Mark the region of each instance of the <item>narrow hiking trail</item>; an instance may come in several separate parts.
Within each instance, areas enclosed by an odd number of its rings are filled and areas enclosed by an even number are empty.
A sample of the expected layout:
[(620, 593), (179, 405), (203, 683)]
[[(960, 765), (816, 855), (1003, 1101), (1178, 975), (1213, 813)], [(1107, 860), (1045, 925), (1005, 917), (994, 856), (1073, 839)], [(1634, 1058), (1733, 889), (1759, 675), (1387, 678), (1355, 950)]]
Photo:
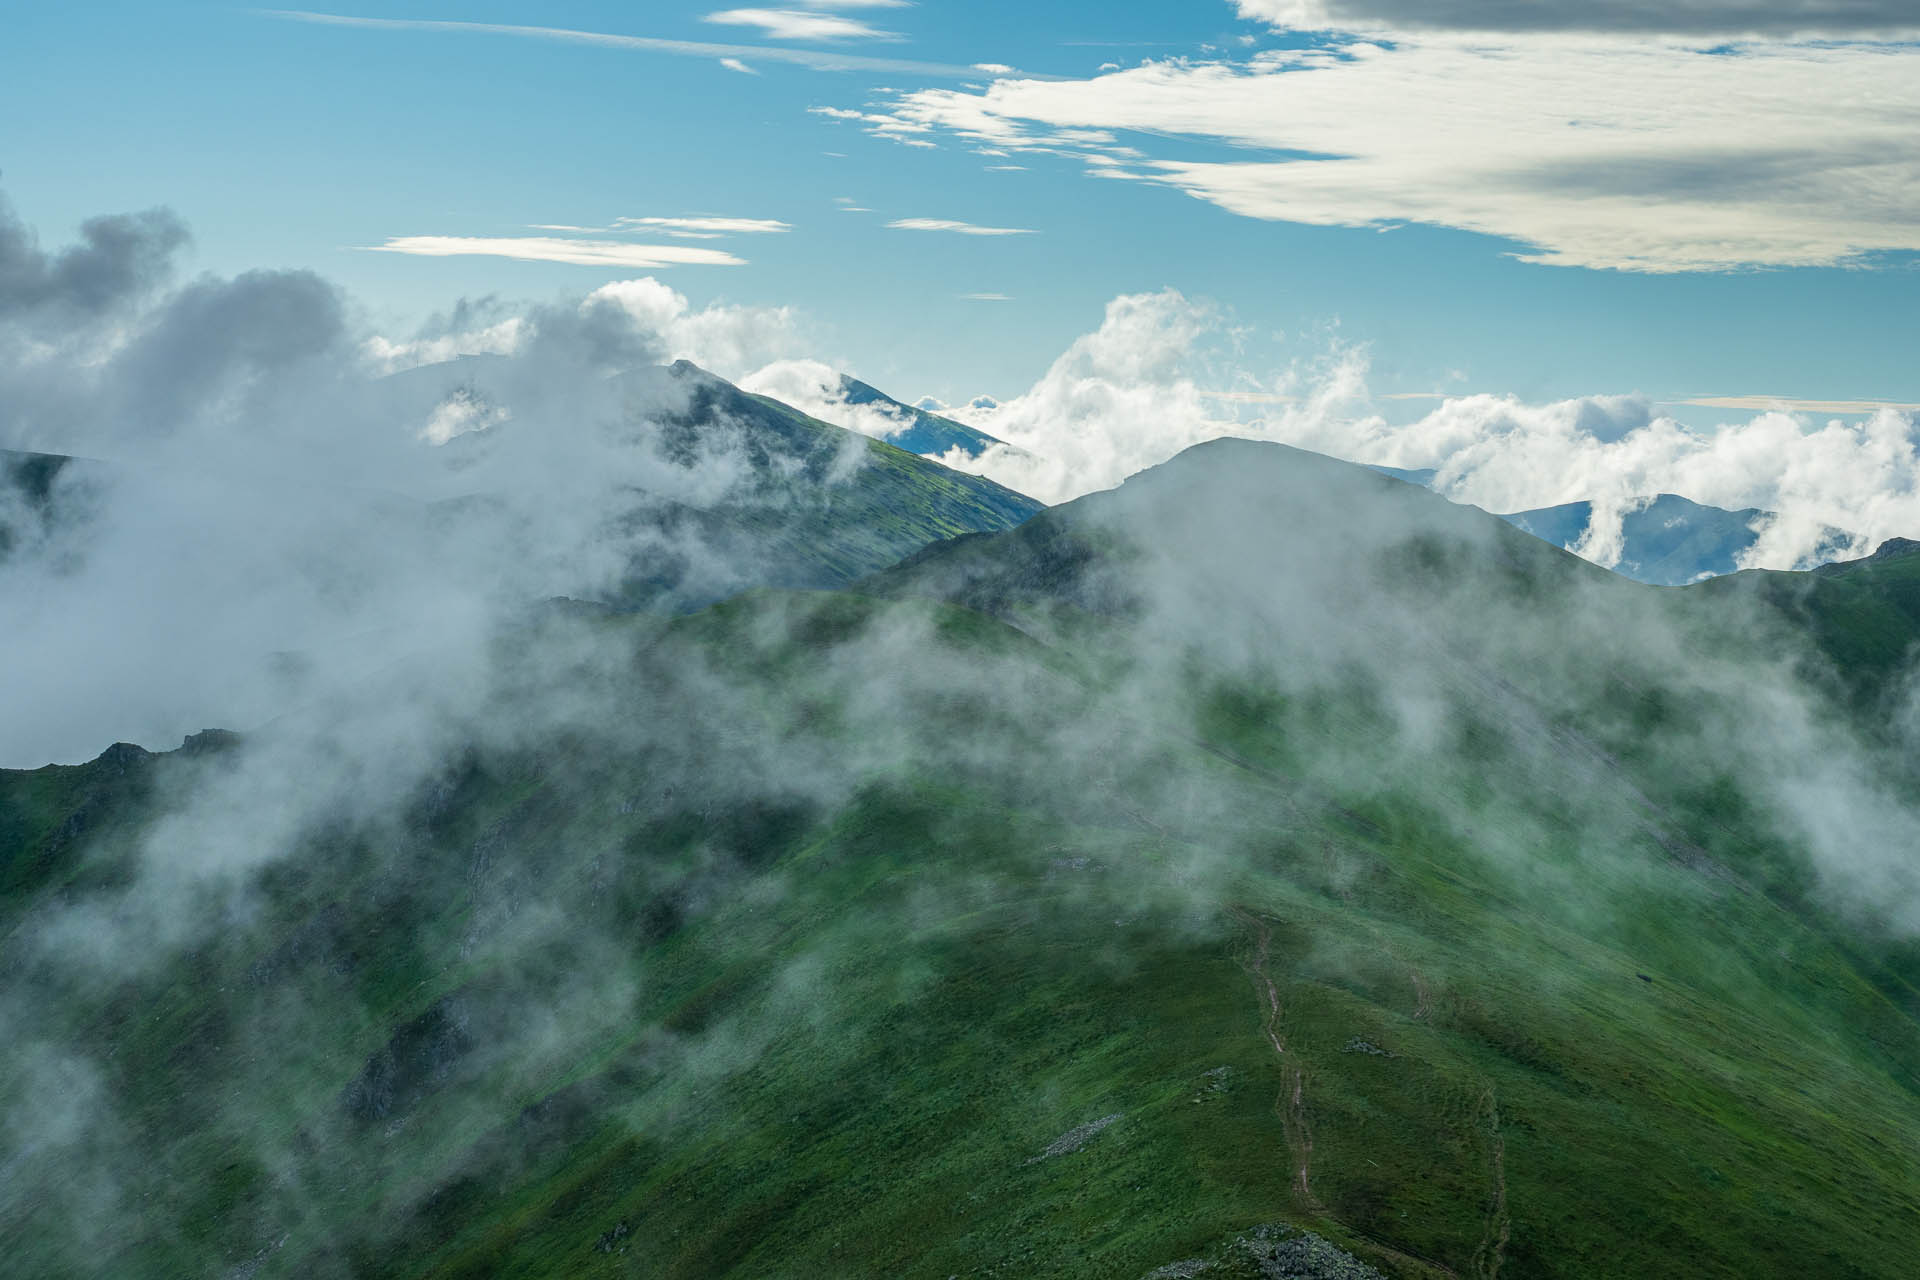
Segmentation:
[[(1270, 968), (1272, 957), (1272, 926), (1245, 907), (1228, 906), (1229, 913), (1253, 935), (1252, 955), (1238, 962), (1254, 982), (1262, 1014), (1262, 1031), (1281, 1065), (1282, 1089), (1273, 1107), (1281, 1122), (1292, 1166), (1289, 1186), (1300, 1208), (1337, 1223), (1311, 1186), (1312, 1129), (1307, 1110), (1306, 1085), (1310, 1074), (1297, 1053), (1290, 1052), (1285, 1033), (1283, 1004)], [(1511, 1234), (1505, 1167), (1505, 1149), (1496, 1090), (1486, 1081), (1476, 1110), (1486, 1125), (1491, 1183), (1481, 1238), (1471, 1257), (1468, 1273), (1483, 1280), (1499, 1280)], [(1438, 1261), (1404, 1251), (1367, 1232), (1339, 1225), (1395, 1260), (1420, 1271), (1455, 1278), (1459, 1273)], [(1415, 994), (1414, 1022), (1429, 1022), (1434, 1006), (1432, 989), (1425, 976), (1387, 944), (1388, 953), (1407, 970)]]
[(1232, 906), (1231, 913), (1255, 933), (1255, 948), (1251, 963), (1243, 961), (1242, 966), (1256, 982), (1256, 991), (1263, 1001), (1263, 1030), (1280, 1063), (1284, 1085), (1274, 1107), (1280, 1119), (1292, 1167), (1292, 1190), (1302, 1207), (1323, 1217), (1327, 1211), (1312, 1191), (1310, 1173), (1313, 1140), (1305, 1102), (1306, 1071), (1289, 1056), (1282, 1026), (1283, 1011), (1277, 987), (1268, 969), (1272, 938), (1270, 925), (1248, 911)]
[(1414, 1021), (1425, 1022), (1431, 1017), (1432, 1009), (1431, 994), (1427, 983), (1420, 971), (1409, 965), (1408, 968), (1411, 981), (1415, 991), (1416, 1005), (1412, 1016)]
[(1472, 1257), (1475, 1272), (1487, 1280), (1497, 1280), (1504, 1261), (1504, 1252), (1510, 1239), (1511, 1223), (1507, 1205), (1507, 1191), (1504, 1163), (1504, 1139), (1501, 1132), (1497, 1097), (1493, 1086), (1489, 1083), (1481, 1100), (1489, 1124), (1491, 1159), (1490, 1163), (1493, 1180), (1492, 1194), (1482, 1240)]

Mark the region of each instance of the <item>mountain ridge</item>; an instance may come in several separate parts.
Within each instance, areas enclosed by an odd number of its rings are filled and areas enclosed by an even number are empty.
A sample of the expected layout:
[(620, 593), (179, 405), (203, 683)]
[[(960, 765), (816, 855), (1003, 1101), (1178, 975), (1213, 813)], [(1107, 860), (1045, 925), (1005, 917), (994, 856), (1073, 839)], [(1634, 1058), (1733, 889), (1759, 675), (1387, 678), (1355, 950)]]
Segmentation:
[[(13, 1168), (28, 1208), (0, 1206), (17, 1258), (41, 1274), (251, 1268), (256, 1275), (1171, 1275), (1311, 1234), (1383, 1275), (1902, 1275), (1920, 1235), (1908, 1195), (1920, 1163), (1885, 1134), (1920, 1122), (1920, 950), (1854, 913), (1807, 834), (1776, 816), (1792, 772), (1866, 750), (1777, 654), (1730, 648), (1681, 661), (1700, 610), (1738, 633), (1764, 604), (1747, 574), (1674, 593), (1633, 584), (1468, 507), (1284, 446), (1222, 441), (1006, 531), (946, 541), (843, 592), (754, 591), (682, 616), (541, 610), (502, 637), (494, 676), (417, 767), (324, 786), (350, 707), (189, 756), (111, 751), (91, 765), (0, 775), (0, 910), (0, 962), (50, 984), (14, 1025), (94, 1072), (104, 1117), (77, 1130), (126, 1191), (94, 1216), (47, 1212), (79, 1201), (45, 1146)], [(259, 786), (296, 765), (313, 770), (314, 798), (275, 857), (191, 879), (195, 849), (256, 846)], [(191, 945), (156, 941), (127, 972), (63, 977), (44, 949), (108, 910), (130, 946), (162, 909)], [(384, 715), (404, 685), (364, 691)], [(1824, 576), (1778, 575), (1802, 596)], [(1777, 719), (1789, 694), (1813, 714)]]

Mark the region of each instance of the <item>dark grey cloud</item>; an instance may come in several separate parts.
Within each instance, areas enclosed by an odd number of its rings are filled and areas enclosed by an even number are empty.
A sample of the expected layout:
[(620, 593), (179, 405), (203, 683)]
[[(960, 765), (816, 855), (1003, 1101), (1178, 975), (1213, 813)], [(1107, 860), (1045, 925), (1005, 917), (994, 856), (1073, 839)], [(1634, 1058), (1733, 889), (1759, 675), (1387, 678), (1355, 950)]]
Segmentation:
[(293, 367), (342, 350), (346, 337), (344, 306), (333, 286), (306, 271), (252, 271), (231, 279), (199, 279), (173, 295), (113, 366), (116, 416), (130, 429), (142, 418), (157, 430), (176, 425), (224, 392), (243, 390), (258, 379), (282, 377)]
[(80, 242), (53, 254), (43, 251), (30, 231), (0, 199), (0, 320), (31, 311), (81, 318), (99, 315), (150, 291), (167, 278), (176, 251), (189, 240), (187, 228), (175, 214), (164, 209), (91, 218), (82, 224)]
[(1920, 5), (1911, 0), (1532, 0), (1242, 0), (1243, 14), (1295, 26), (1520, 32), (1640, 32), (1698, 36), (1783, 35), (1870, 36), (1920, 31)]
[(1849, 176), (1920, 164), (1920, 142), (1910, 146), (1805, 148), (1794, 147), (1729, 150), (1661, 151), (1649, 150), (1601, 156), (1570, 157), (1509, 172), (1514, 185), (1566, 195), (1731, 202), (1760, 199), (1805, 189), (1811, 200), (1833, 190)]
[[(92, 311), (70, 290), (43, 294), (44, 304), (0, 314), (0, 447), (118, 457), (139, 454), (215, 413), (250, 421), (249, 430), (282, 415), (247, 412), (262, 396), (282, 398), (312, 380), (337, 380), (351, 355), (344, 301), (331, 284), (305, 271), (254, 271), (229, 279), (206, 276), (170, 291), (149, 291), (137, 260), (157, 243), (146, 237), (131, 258), (122, 256), (119, 293), (108, 290), (115, 269), (97, 262), (69, 276), (88, 279)], [(11, 344), (26, 352), (59, 350), (58, 358), (7, 359)], [(91, 241), (51, 260), (59, 262), (91, 254)]]
[(525, 353), (542, 366), (553, 362), (579, 364), (583, 369), (610, 372), (663, 362), (667, 354), (659, 335), (635, 325), (632, 315), (612, 299), (601, 297), (576, 305), (547, 305), (531, 310), (532, 336)]

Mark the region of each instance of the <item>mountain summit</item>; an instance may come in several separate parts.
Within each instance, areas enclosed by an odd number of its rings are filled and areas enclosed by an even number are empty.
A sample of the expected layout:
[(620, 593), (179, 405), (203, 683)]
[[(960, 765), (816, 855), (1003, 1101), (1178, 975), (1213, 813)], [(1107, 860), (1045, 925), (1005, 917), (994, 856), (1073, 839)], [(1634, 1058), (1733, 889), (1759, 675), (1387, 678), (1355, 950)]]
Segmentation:
[(901, 430), (887, 437), (888, 442), (915, 454), (942, 458), (957, 447), (965, 457), (977, 458), (990, 447), (1003, 443), (993, 436), (945, 417), (900, 401), (851, 376), (841, 375), (840, 388), (846, 404), (877, 407), (902, 424)]

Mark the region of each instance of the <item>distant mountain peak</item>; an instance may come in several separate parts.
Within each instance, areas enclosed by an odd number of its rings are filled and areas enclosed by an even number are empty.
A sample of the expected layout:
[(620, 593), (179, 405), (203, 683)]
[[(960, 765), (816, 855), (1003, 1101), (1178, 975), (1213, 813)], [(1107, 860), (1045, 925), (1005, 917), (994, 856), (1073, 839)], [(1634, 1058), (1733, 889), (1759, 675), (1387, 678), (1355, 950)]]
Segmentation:
[(990, 434), (917, 406), (905, 403), (850, 375), (840, 375), (840, 390), (845, 403), (854, 406), (878, 408), (901, 423), (901, 429), (887, 437), (888, 442), (909, 452), (925, 456), (942, 457), (957, 447), (967, 458), (977, 458), (988, 449), (1005, 443)]
[[(1758, 543), (1765, 526), (1777, 517), (1761, 508), (1725, 509), (1703, 504), (1679, 494), (1662, 492), (1627, 499), (1622, 508), (1618, 561), (1607, 566), (1625, 577), (1653, 585), (1682, 585), (1735, 572), (1742, 568), (1741, 559)], [(1596, 505), (1588, 499), (1504, 514), (1499, 517), (1524, 532), (1571, 551), (1589, 543)], [(1818, 564), (1843, 554), (1859, 540), (1846, 530), (1826, 528), (1812, 558)], [(1402, 469), (1375, 465), (1368, 469), (1418, 486), (1432, 488), (1437, 469)]]
[(1875, 550), (1870, 558), (1877, 560), (1905, 556), (1920, 550), (1920, 541), (1901, 537), (1894, 537), (1886, 540)]

